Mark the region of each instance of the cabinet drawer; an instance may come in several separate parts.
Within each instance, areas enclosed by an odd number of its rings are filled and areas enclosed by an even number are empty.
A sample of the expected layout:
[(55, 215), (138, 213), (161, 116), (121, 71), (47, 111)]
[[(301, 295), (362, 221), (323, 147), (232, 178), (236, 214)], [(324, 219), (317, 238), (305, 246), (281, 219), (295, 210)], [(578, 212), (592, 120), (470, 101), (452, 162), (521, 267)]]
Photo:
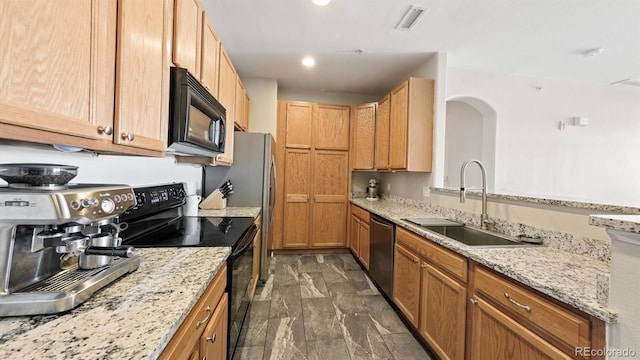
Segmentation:
[(517, 284), (511, 282), (485, 269), (477, 267), (474, 279), (476, 292), (487, 297), (491, 301), (502, 306), (506, 310), (523, 318), (523, 323), (538, 332), (545, 333), (567, 345), (567, 348), (586, 347), (590, 345), (590, 324), (589, 320), (567, 310), (552, 302)]
[(206, 326), (224, 293), (227, 281), (227, 269), (225, 264), (220, 270), (186, 318), (158, 359), (177, 359), (188, 358), (189, 350), (193, 348), (194, 339), (199, 339), (203, 333)]
[(359, 218), (367, 223), (371, 222), (370, 221), (370, 213), (367, 211), (361, 208), (354, 205), (352, 205), (352, 214)]
[(397, 227), (396, 234), (396, 241), (413, 250), (436, 266), (447, 272), (463, 282), (467, 282), (467, 259), (424, 238), (418, 235), (401, 228)]

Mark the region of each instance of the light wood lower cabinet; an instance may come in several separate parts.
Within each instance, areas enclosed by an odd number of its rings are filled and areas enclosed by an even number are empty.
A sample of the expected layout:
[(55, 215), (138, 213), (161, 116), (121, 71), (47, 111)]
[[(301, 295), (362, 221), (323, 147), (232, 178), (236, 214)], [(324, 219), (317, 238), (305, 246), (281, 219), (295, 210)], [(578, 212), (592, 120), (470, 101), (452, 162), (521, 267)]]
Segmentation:
[(354, 255), (359, 259), (362, 264), (367, 270), (369, 269), (370, 251), (370, 214), (369, 212), (354, 205), (351, 205), (351, 217), (349, 246)]
[(261, 240), (262, 232), (260, 228), (261, 220), (261, 216), (259, 216), (254, 220), (254, 224), (258, 225), (258, 231), (254, 237), (253, 244), (253, 254), (252, 277), (251, 290), (250, 295), (250, 299), (253, 299), (259, 278), (260, 274), (260, 255), (262, 247)]
[(414, 328), (418, 328), (420, 300), (420, 281), (421, 275), (420, 264), (420, 260), (417, 255), (400, 245), (396, 243), (394, 254), (393, 300), (393, 301), (405, 317)]
[(186, 318), (159, 357), (162, 360), (175, 360), (207, 357), (209, 359), (225, 359), (227, 352), (228, 301), (228, 297), (225, 292), (227, 276), (227, 268), (225, 264), (220, 270)]

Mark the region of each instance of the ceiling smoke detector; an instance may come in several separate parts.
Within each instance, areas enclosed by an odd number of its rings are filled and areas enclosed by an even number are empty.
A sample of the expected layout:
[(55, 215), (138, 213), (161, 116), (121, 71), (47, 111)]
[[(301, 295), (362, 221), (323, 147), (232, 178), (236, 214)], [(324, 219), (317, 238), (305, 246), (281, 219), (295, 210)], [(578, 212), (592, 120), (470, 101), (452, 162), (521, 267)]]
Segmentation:
[(403, 30), (411, 30), (415, 25), (422, 15), (428, 11), (428, 8), (420, 6), (411, 5), (405, 14), (396, 27), (396, 29)]

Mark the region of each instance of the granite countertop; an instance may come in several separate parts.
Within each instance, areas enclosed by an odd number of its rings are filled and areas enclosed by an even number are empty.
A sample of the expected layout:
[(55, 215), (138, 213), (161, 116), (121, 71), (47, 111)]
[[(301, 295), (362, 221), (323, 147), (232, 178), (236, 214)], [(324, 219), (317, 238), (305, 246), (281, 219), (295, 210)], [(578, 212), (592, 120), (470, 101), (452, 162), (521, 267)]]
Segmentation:
[(94, 294), (91, 298), (74, 309), (63, 314), (0, 318), (0, 358), (43, 359), (153, 359), (157, 358), (230, 254), (230, 247), (212, 248), (177, 248), (137, 249), (141, 262), (139, 269), (125, 276)]
[(605, 306), (599, 304), (597, 299), (598, 285), (597, 277), (599, 273), (609, 273), (610, 269), (607, 264), (592, 257), (574, 254), (547, 246), (519, 248), (473, 248), (400, 219), (411, 217), (437, 217), (417, 208), (411, 207), (392, 201), (385, 200), (371, 201), (364, 199), (351, 199), (352, 203), (389, 220), (428, 239), (537, 290), (556, 299), (607, 322), (617, 322), (617, 313)]
[(589, 224), (596, 226), (608, 227), (617, 230), (627, 231), (629, 232), (640, 233), (640, 215), (592, 215), (589, 219)]
[(226, 207), (228, 208), (218, 210), (204, 209), (200, 209), (197, 216), (223, 217), (251, 217), (256, 218), (261, 212), (261, 207)]

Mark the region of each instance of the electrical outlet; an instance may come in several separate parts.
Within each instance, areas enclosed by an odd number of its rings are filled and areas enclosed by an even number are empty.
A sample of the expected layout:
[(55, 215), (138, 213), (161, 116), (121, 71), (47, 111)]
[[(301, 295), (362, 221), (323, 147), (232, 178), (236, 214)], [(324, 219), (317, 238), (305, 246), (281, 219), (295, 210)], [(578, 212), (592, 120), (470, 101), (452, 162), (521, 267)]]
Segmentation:
[(387, 185), (387, 191), (390, 191), (391, 187), (389, 182)]
[(423, 189), (422, 193), (423, 197), (429, 197), (430, 195), (430, 190), (428, 186), (424, 186)]

